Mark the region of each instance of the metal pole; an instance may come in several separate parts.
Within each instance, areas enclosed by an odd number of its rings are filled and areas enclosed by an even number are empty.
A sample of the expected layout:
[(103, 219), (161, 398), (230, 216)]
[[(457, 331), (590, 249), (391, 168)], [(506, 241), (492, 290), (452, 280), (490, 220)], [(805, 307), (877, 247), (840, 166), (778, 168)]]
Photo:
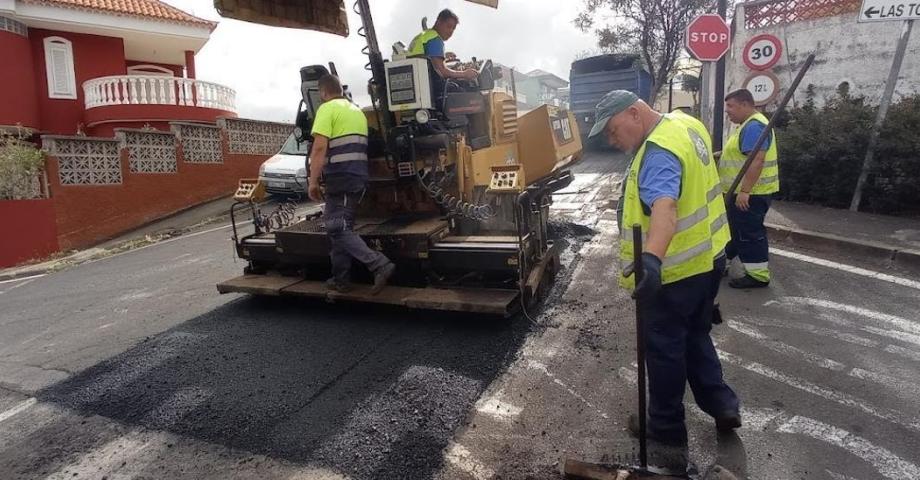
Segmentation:
[(673, 94), (674, 82), (674, 78), (671, 78), (670, 83), (669, 81), (668, 100), (668, 105), (667, 112), (671, 112), (673, 109)]
[(712, 82), (714, 75), (714, 62), (703, 62), (701, 73), (701, 92), (700, 96), (701, 104), (700, 108), (701, 119), (707, 129), (711, 132), (713, 127), (713, 93)]
[[(721, 151), (723, 143), (724, 102), (725, 90), (725, 80), (726, 64), (725, 55), (717, 62), (715, 76), (715, 93), (713, 113), (713, 126), (712, 133), (713, 147), (714, 151)], [(718, 13), (723, 20), (725, 20), (727, 11), (727, 0), (719, 0), (718, 5)]]
[(870, 133), (869, 143), (862, 168), (850, 206), (851, 211), (857, 211), (861, 202), (862, 191), (864, 187), (873, 162), (874, 151), (877, 145), (880, 132), (886, 117), (901, 68), (907, 45), (911, 34), (913, 23), (913, 19), (904, 21), (901, 33), (883, 95), (880, 102), (877, 117)]
[[(647, 414), (646, 395), (645, 335), (644, 324), (641, 314), (640, 305), (640, 299), (636, 298), (635, 304), (636, 312), (637, 365), (638, 371), (638, 404), (639, 436), (640, 448), (639, 453), (640, 465), (644, 471), (647, 467), (647, 457), (646, 418)], [(634, 250), (633, 255), (633, 261), (636, 287), (640, 284), (644, 277), (644, 270), (641, 257), (643, 249), (641, 225), (635, 224), (632, 228)]]
[(807, 58), (804, 64), (793, 81), (785, 95), (778, 105), (776, 110), (769, 120), (768, 124), (756, 141), (754, 146), (748, 155), (744, 164), (732, 184), (725, 197), (726, 202), (731, 202), (731, 199), (761, 147), (772, 132), (776, 121), (782, 113), (802, 80), (806, 72), (808, 71), (815, 59), (815, 55), (812, 53)]

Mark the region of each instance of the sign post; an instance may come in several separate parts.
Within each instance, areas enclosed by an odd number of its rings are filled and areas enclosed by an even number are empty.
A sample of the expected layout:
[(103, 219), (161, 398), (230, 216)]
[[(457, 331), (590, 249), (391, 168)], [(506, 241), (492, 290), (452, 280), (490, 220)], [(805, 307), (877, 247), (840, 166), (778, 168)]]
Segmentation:
[(890, 21), (903, 20), (903, 25), (891, 68), (879, 106), (877, 117), (870, 133), (869, 141), (866, 154), (850, 207), (850, 211), (858, 211), (861, 200), (862, 192), (872, 165), (875, 148), (890, 105), (891, 99), (895, 88), (911, 33), (914, 19), (920, 18), (920, 3), (895, 0), (863, 0), (863, 4), (857, 21), (864, 23), (882, 21)]
[[(731, 33), (729, 28), (722, 17), (716, 14), (705, 14), (697, 17), (689, 23), (685, 37), (686, 47), (693, 57), (704, 63), (701, 78), (701, 113), (703, 117), (703, 122), (709, 130), (713, 131), (713, 97), (711, 93), (715, 83), (714, 78), (716, 70), (714, 63), (721, 59), (729, 49)], [(713, 134), (721, 135), (721, 132), (713, 132)]]

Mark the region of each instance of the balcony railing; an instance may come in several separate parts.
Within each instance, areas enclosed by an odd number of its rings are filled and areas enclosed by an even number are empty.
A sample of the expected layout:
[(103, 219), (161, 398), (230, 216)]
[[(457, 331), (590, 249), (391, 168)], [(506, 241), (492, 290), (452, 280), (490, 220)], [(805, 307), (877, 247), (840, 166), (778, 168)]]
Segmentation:
[(235, 98), (236, 94), (234, 90), (222, 85), (194, 79), (160, 76), (125, 75), (102, 77), (90, 80), (83, 84), (86, 109), (108, 106), (125, 105), (169, 105), (208, 108), (232, 112), (236, 113)]

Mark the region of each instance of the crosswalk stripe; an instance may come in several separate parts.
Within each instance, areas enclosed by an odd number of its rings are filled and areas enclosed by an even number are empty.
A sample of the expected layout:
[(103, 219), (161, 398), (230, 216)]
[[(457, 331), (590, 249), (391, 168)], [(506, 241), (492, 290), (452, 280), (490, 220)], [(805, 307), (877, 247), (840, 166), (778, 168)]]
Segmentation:
[(920, 431), (920, 420), (905, 416), (899, 412), (872, 406), (865, 403), (861, 400), (846, 393), (823, 387), (778, 371), (756, 362), (747, 361), (737, 355), (721, 350), (716, 350), (723, 361), (768, 378), (775, 381), (820, 397), (844, 406), (857, 409), (876, 417), (916, 431)]
[(0, 413), (0, 423), (24, 411), (37, 403), (37, 400), (34, 398), (29, 398), (10, 408)]

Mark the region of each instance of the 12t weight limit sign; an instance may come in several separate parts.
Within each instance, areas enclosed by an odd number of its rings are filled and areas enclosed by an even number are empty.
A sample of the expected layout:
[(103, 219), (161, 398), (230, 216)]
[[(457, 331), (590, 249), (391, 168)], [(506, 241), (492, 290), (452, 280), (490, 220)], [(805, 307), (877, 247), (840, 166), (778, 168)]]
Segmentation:
[(743, 59), (745, 63), (750, 69), (758, 71), (767, 70), (773, 67), (780, 60), (783, 50), (781, 41), (777, 37), (767, 34), (763, 34), (754, 37), (748, 41), (743, 50)]

